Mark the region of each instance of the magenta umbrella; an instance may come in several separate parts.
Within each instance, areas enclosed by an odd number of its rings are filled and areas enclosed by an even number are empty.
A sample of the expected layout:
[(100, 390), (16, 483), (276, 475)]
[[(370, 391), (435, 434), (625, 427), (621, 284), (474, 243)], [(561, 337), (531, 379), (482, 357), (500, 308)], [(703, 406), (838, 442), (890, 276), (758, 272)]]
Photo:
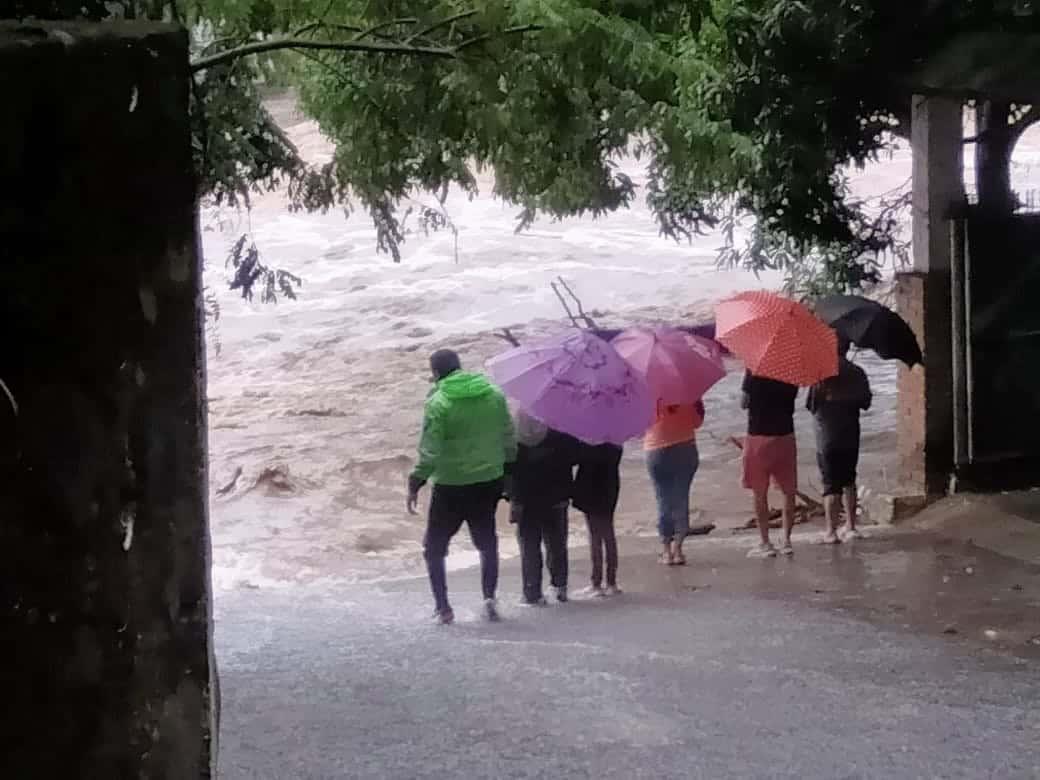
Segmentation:
[(619, 445), (644, 433), (653, 422), (654, 401), (645, 380), (637, 374), (609, 343), (587, 331), (573, 330), (562, 336), (539, 343), (517, 347), (493, 358), (487, 362), (488, 371), (506, 395), (528, 414), (548, 426), (591, 444), (613, 443)]
[(673, 328), (632, 328), (613, 339), (612, 344), (620, 355), (646, 380), (654, 397), (665, 404), (692, 404), (702, 399), (707, 390), (725, 376), (726, 370), (722, 358), (720, 345), (715, 341), (686, 333)]

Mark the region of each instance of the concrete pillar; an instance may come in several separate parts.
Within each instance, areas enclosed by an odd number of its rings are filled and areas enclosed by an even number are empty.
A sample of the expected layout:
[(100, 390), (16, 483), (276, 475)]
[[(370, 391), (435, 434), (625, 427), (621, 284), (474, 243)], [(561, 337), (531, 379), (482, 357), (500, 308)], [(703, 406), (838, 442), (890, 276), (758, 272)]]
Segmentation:
[(0, 378), (11, 395), (0, 388), (0, 662), (3, 671), (0, 776), (14, 778), (197, 778), (211, 775), (211, 635), (201, 283), (188, 114), (187, 35), (171, 27), (145, 24), (60, 25), (0, 23), (0, 323)]
[(953, 405), (950, 216), (964, 203), (962, 148), (962, 106), (959, 100), (914, 96), (912, 110), (913, 192), (913, 235), (914, 273), (901, 275), (897, 282), (898, 308), (918, 335), (925, 357), (925, 368), (899, 369), (899, 450), (904, 491), (927, 496), (944, 492), (953, 466)]

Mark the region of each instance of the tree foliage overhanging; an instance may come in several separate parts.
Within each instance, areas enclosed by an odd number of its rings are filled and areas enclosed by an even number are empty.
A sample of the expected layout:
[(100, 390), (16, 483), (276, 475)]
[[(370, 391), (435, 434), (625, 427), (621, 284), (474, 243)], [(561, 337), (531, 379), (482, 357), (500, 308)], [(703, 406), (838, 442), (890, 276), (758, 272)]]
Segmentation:
[[(662, 232), (677, 239), (721, 225), (731, 237), (735, 214), (754, 217), (750, 242), (728, 248), (728, 259), (755, 267), (816, 264), (828, 285), (855, 288), (878, 277), (877, 255), (892, 247), (898, 228), (892, 203), (875, 209), (851, 198), (844, 168), (873, 160), (898, 135), (908, 135), (910, 96), (899, 77), (957, 31), (1035, 26), (1033, 2), (1005, 0), (499, 0), (473, 5), (456, 0), (124, 0), (123, 15), (179, 19), (192, 29), (196, 62), (196, 145), (202, 193), (223, 202), (246, 203), (252, 190), (288, 184), (292, 206), (312, 210), (356, 203), (373, 215), (382, 247), (397, 256), (401, 233), (399, 205), (414, 190), (442, 192), (452, 185), (474, 192), (478, 168), (494, 169), (496, 195), (519, 206), (521, 226), (541, 215), (602, 214), (645, 196)], [(297, 85), (304, 107), (337, 146), (333, 163), (318, 170), (307, 165), (263, 109), (259, 89), (265, 82)], [(50, 14), (111, 16), (114, 3), (49, 0)], [(642, 193), (613, 163), (629, 152), (648, 162), (648, 181)], [(271, 43), (269, 52), (239, 57), (232, 54), (259, 42)], [(364, 51), (334, 49), (359, 41), (374, 48)]]

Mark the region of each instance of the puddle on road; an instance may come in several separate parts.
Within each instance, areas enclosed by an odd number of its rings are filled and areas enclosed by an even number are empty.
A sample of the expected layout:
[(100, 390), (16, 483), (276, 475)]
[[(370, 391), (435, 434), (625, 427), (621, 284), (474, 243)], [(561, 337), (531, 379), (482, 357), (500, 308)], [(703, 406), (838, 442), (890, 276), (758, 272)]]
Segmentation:
[[(833, 547), (804, 543), (796, 546), (796, 556), (787, 560), (734, 562), (712, 568), (710, 578), (701, 583), (725, 593), (750, 593), (765, 598), (795, 598), (822, 608), (839, 610), (881, 624), (981, 643), (1024, 656), (1040, 659), (1040, 567), (1023, 564), (969, 544), (921, 534), (871, 539)], [(749, 568), (760, 572), (749, 576)]]

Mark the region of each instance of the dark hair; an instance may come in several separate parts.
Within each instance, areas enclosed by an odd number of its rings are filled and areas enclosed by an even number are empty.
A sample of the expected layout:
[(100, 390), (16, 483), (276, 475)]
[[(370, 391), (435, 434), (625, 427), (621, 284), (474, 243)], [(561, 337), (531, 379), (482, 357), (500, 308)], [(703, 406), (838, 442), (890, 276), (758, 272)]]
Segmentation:
[(461, 369), (461, 361), (457, 353), (448, 349), (443, 349), (433, 353), (430, 358), (430, 367), (435, 379), (440, 380)]
[(843, 336), (839, 335), (837, 341), (837, 346), (839, 355), (845, 356), (851, 347), (851, 341)]

